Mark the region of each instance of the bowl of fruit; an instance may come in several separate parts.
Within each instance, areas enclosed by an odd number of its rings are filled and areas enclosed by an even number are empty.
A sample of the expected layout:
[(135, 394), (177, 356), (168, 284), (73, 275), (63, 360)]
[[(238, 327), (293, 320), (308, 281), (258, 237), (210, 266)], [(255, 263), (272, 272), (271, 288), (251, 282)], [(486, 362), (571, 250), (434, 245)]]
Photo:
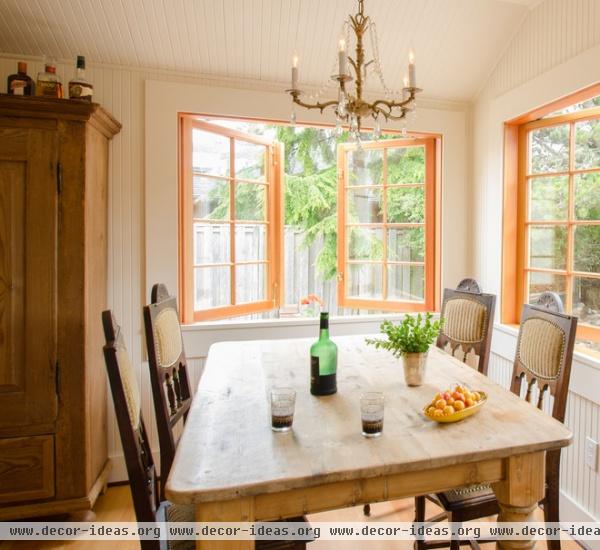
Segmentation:
[(437, 393), (433, 399), (423, 410), (424, 415), (429, 419), (442, 423), (450, 423), (459, 421), (472, 415), (480, 410), (487, 400), (487, 396), (485, 392), (479, 390), (474, 392), (463, 385), (456, 385), (453, 390), (449, 390)]

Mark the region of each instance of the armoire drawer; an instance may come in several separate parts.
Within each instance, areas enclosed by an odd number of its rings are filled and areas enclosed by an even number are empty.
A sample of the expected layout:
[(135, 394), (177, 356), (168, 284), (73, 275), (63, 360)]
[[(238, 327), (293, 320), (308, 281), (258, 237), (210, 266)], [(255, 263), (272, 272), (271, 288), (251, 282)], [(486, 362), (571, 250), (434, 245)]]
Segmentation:
[(8, 438), (0, 439), (0, 503), (50, 498), (54, 495), (54, 435), (41, 435), (19, 438)]

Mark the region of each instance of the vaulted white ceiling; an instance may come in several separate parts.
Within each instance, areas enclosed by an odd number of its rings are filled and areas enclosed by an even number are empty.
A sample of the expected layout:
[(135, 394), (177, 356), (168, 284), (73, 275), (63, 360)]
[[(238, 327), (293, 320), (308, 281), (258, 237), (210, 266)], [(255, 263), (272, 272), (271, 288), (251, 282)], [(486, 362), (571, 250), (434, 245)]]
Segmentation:
[[(0, 52), (37, 56), (46, 54), (57, 58), (73, 58), (77, 54), (85, 54), (90, 62), (173, 70), (237, 80), (247, 79), (267, 85), (287, 85), (292, 54), (297, 51), (300, 61), (300, 82), (307, 87), (320, 87), (330, 75), (344, 18), (357, 10), (355, 0), (1, 0), (0, 5)], [(424, 90), (424, 96), (460, 100), (470, 100), (483, 84), (526, 14), (540, 0), (365, 0), (366, 12), (376, 24), (379, 38), (380, 54), (387, 86), (393, 89), (401, 88), (409, 47), (416, 53), (418, 83)], [(381, 87), (373, 75), (366, 87), (376, 92)]]

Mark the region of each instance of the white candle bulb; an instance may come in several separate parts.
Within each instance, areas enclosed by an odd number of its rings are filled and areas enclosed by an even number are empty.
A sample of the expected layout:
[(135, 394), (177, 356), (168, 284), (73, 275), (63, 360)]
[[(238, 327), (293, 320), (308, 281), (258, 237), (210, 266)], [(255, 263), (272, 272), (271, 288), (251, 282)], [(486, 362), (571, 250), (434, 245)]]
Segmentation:
[(409, 81), (409, 87), (416, 87), (416, 79), (415, 60), (415, 56), (412, 48), (409, 52), (409, 68), (408, 66), (409, 74), (408, 83)]
[(341, 38), (339, 42), (338, 65), (338, 71), (340, 75), (345, 75), (347, 72), (347, 60), (345, 50), (345, 40)]
[(292, 62), (292, 89), (295, 90), (297, 89), (298, 81), (298, 56), (294, 54)]

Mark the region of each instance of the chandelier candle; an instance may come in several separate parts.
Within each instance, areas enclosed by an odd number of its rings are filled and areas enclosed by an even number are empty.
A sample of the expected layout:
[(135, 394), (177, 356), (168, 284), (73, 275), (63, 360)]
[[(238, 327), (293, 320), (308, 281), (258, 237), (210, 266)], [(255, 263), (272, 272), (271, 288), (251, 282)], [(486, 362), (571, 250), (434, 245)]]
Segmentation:
[(296, 90), (297, 89), (298, 81), (298, 56), (294, 54), (292, 61), (292, 90)]
[(411, 88), (416, 88), (416, 78), (415, 57), (412, 48), (409, 52), (409, 63), (408, 70), (409, 68), (408, 87)]
[(310, 390), (312, 395), (329, 395), (337, 392), (337, 387), (336, 375), (337, 371), (337, 346), (329, 337), (329, 314), (323, 311), (320, 315), (320, 335), (318, 341), (313, 344), (310, 349), (311, 367), (311, 383)]
[(339, 74), (342, 75), (347, 75), (347, 60), (345, 43), (345, 39), (340, 39), (339, 44), (339, 52), (338, 56)]

